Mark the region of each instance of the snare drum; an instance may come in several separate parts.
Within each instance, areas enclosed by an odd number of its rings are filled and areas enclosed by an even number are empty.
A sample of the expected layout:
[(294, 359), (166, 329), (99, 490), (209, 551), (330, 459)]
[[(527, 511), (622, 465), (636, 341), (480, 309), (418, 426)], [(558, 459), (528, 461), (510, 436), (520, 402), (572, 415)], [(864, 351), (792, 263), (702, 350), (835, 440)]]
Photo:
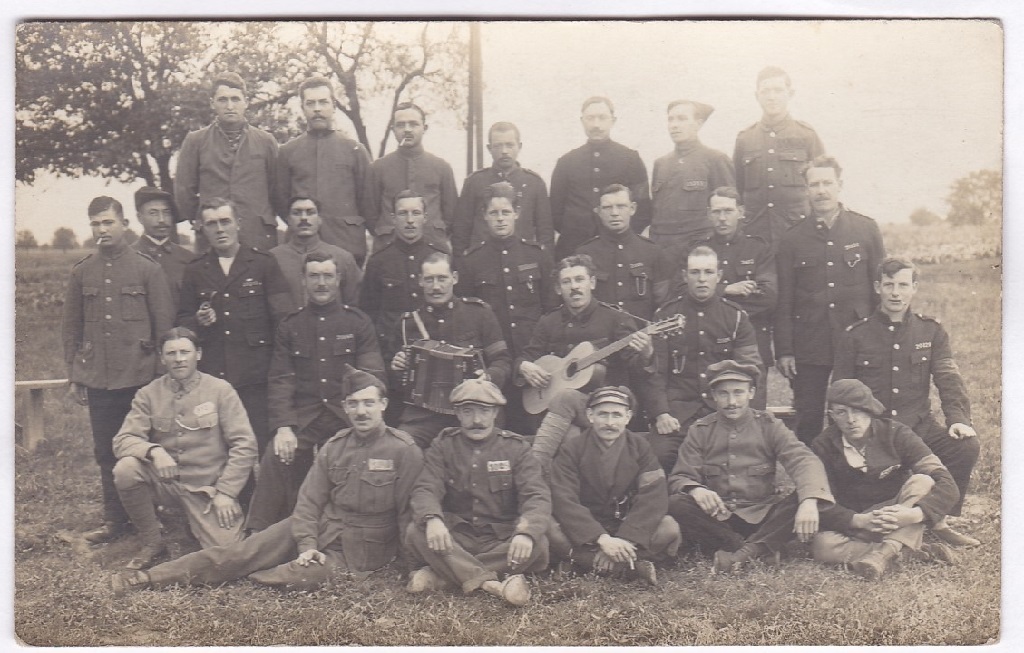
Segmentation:
[(405, 403), (425, 408), (441, 414), (454, 415), (455, 411), (450, 402), (449, 397), (452, 390), (465, 379), (475, 377), (477, 371), (484, 369), (481, 351), (472, 347), (465, 348), (430, 340), (420, 340), (413, 343), (407, 347), (408, 357), (404, 382), (409, 393)]

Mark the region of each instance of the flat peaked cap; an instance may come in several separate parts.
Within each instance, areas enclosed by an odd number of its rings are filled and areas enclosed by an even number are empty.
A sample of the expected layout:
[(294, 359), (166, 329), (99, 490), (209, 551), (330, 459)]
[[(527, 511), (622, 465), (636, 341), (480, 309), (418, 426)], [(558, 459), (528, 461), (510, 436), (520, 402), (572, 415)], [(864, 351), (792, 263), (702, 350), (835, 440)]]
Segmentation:
[(874, 397), (870, 389), (862, 381), (854, 379), (841, 379), (831, 384), (826, 393), (826, 403), (831, 404), (839, 404), (860, 410), (876, 416), (884, 414), (884, 405)]
[(755, 365), (749, 364), (741, 364), (734, 360), (727, 359), (708, 366), (706, 373), (710, 379), (709, 384), (711, 387), (720, 382), (730, 380), (746, 381), (756, 385), (760, 375), (759, 369)]
[(141, 211), (142, 207), (148, 202), (156, 200), (164, 200), (168, 202), (172, 211), (176, 212), (176, 208), (171, 194), (159, 188), (151, 186), (145, 186), (136, 191), (134, 198), (135, 206), (137, 211)]
[(376, 387), (381, 391), (381, 395), (384, 395), (383, 385), (378, 378), (364, 371), (357, 369), (346, 363), (343, 368), (342, 389), (342, 396), (347, 397), (368, 387)]
[(605, 386), (596, 389), (591, 393), (587, 403), (588, 408), (595, 406), (602, 403), (616, 403), (624, 406), (631, 410), (635, 407), (635, 398), (631, 390), (624, 386)]
[(705, 103), (693, 100), (686, 99), (673, 102), (672, 105), (688, 104), (694, 106), (694, 116), (697, 120), (706, 121), (715, 110), (713, 106)]
[(501, 406), (507, 403), (506, 399), (499, 388), (490, 381), (478, 378), (465, 380), (456, 386), (450, 394), (450, 402), (454, 405), (465, 403), (473, 403), (487, 405)]

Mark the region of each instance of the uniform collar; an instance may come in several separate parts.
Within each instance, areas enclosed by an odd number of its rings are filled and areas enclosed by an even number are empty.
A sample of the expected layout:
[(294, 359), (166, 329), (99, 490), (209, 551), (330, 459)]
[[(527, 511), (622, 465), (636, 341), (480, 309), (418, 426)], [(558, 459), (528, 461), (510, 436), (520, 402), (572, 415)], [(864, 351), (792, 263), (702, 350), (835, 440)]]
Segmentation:
[(425, 149), (422, 143), (412, 148), (406, 148), (400, 147), (395, 151), (402, 157), (409, 159), (417, 158), (421, 156), (425, 153)]
[(307, 246), (303, 247), (296, 238), (293, 238), (288, 241), (288, 245), (295, 251), (301, 254), (309, 253), (316, 251), (321, 247), (322, 241), (318, 235), (314, 235)]
[(727, 419), (720, 411), (717, 415), (719, 423), (732, 428), (736, 429), (744, 427), (751, 423), (754, 418), (754, 410), (749, 408), (736, 420)]
[(564, 303), (562, 304), (563, 319), (566, 321), (571, 321), (575, 320), (581, 322), (586, 322), (593, 314), (595, 312), (598, 305), (598, 300), (592, 296), (590, 303), (578, 314), (574, 315)]
[(743, 227), (739, 226), (730, 239), (720, 237), (716, 231), (712, 231), (711, 235), (709, 236), (708, 241), (718, 244), (729, 244), (734, 243), (741, 239), (743, 235)]
[(387, 428), (386, 424), (382, 421), (377, 428), (365, 434), (361, 434), (353, 428), (350, 435), (359, 443), (364, 444), (375, 441), (383, 436)]
[(519, 241), (514, 233), (504, 238), (498, 238), (491, 234), (486, 237), (485, 242), (497, 250), (505, 250), (510, 249)]
[(414, 242), (410, 243), (395, 235), (392, 242), (401, 250), (404, 252), (412, 252), (421, 247), (424, 242), (424, 236), (422, 236)]
[[(831, 230), (835, 227), (844, 209), (843, 205), (839, 203), (835, 211), (828, 216), (815, 216), (815, 222), (822, 224), (826, 228)], [(829, 226), (828, 221), (830, 217), (832, 222)]]
[(307, 130), (306, 134), (311, 138), (318, 139), (328, 138), (332, 136), (336, 133), (336, 129), (332, 127), (325, 130)]
[(676, 144), (674, 150), (676, 154), (680, 156), (690, 154), (701, 147), (702, 145), (698, 137), (679, 144)]
[(173, 378), (168, 373), (166, 377), (169, 386), (172, 392), (177, 395), (186, 395), (196, 388), (200, 383), (203, 374), (197, 370), (195, 374), (183, 381), (179, 381)]
[(327, 304), (322, 305), (308, 300), (306, 306), (311, 313), (319, 315), (327, 315), (340, 310), (342, 303), (341, 305), (340, 297), (336, 297), (335, 300)]
[(103, 248), (97, 247), (97, 250), (101, 257), (107, 260), (114, 260), (120, 258), (130, 247), (122, 240), (121, 244), (115, 247), (109, 248)]
[(164, 239), (163, 242), (157, 242), (146, 234), (143, 234), (139, 239), (142, 244), (151, 249), (160, 249), (168, 252), (170, 248), (169, 246), (171, 242), (169, 237)]
[(784, 117), (773, 123), (769, 123), (764, 117), (759, 121), (762, 130), (767, 131), (780, 130), (793, 122), (791, 116), (788, 112)]
[(614, 141), (610, 138), (603, 140), (599, 141), (595, 141), (587, 140), (584, 147), (593, 150), (602, 151), (608, 149)]
[(442, 316), (446, 315), (452, 311), (456, 301), (453, 299), (444, 304), (435, 306), (430, 304), (425, 304), (423, 308), (423, 312), (428, 314)]
[(507, 172), (500, 170), (496, 165), (492, 165), (491, 169), (496, 176), (501, 179), (504, 180), (510, 179), (511, 177), (521, 170), (521, 166), (517, 161), (511, 169)]
[(614, 233), (602, 225), (598, 228), (600, 229), (601, 238), (606, 239), (611, 242), (618, 244), (623, 244), (634, 239), (636, 235), (628, 226), (622, 233)]

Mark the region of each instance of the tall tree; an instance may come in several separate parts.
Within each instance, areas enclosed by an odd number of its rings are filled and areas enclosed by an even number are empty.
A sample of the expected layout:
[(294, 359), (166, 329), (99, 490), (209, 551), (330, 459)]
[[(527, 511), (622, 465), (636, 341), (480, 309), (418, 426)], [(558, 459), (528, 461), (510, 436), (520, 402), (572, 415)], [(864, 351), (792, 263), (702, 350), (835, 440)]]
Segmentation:
[(1002, 219), (1002, 179), (998, 170), (984, 169), (972, 173), (954, 182), (945, 201), (951, 206), (947, 218), (952, 225), (975, 225), (996, 222)]
[(924, 207), (919, 207), (911, 213), (909, 218), (912, 225), (919, 226), (930, 226), (941, 222), (942, 218), (937, 214)]
[(19, 249), (34, 249), (38, 247), (38, 244), (32, 231), (27, 229), (22, 230), (18, 230), (16, 234), (16, 241), (15, 246)]
[(63, 253), (70, 249), (74, 249), (78, 247), (78, 242), (76, 234), (69, 228), (65, 227), (61, 227), (55, 230), (51, 246), (55, 249), (61, 249)]

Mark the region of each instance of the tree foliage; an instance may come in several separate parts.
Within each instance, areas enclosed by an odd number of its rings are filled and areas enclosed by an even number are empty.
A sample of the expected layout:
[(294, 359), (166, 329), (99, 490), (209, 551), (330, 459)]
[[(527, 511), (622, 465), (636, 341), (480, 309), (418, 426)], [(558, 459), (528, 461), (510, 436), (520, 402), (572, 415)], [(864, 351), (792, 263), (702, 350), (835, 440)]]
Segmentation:
[(950, 207), (947, 219), (952, 225), (977, 225), (997, 222), (1002, 219), (1002, 179), (1000, 173), (995, 170), (986, 169), (973, 172), (966, 176), (955, 181), (946, 200)]
[(55, 249), (61, 249), (63, 253), (70, 249), (74, 249), (78, 247), (78, 242), (76, 234), (70, 228), (64, 227), (60, 227), (55, 230), (51, 246)]
[(926, 208), (920, 207), (911, 212), (910, 219), (911, 224), (922, 227), (934, 225), (942, 221), (942, 217)]
[(16, 234), (16, 241), (15, 246), (19, 249), (34, 249), (38, 247), (38, 243), (32, 231), (27, 229), (22, 230), (18, 230)]

